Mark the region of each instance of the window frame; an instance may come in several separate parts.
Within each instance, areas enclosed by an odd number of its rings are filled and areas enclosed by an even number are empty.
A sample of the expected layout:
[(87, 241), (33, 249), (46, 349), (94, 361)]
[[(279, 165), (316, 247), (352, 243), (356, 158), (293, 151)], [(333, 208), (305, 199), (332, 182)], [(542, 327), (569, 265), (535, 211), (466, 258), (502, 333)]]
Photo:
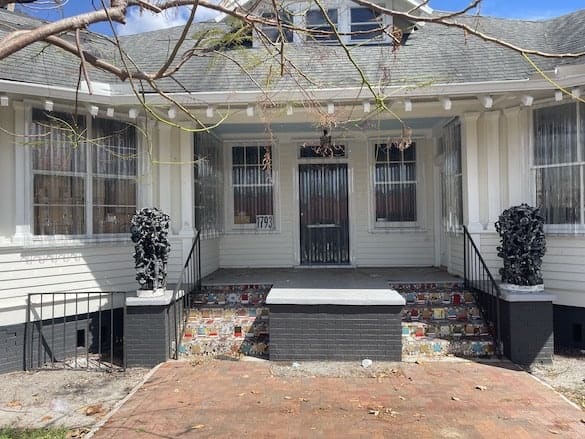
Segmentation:
[[(528, 126), (530, 143), (529, 154), (530, 188), (532, 204), (537, 207), (537, 171), (540, 169), (569, 168), (574, 167), (578, 169), (579, 176), (580, 204), (578, 207), (578, 214), (581, 222), (560, 224), (549, 224), (545, 222), (544, 229), (546, 233), (561, 234), (575, 234), (573, 233), (585, 234), (585, 127), (581, 126), (585, 120), (585, 114), (581, 114), (585, 109), (585, 104), (575, 101), (568, 102), (550, 102), (539, 105), (531, 109)], [(553, 108), (567, 105), (572, 105), (576, 106), (575, 110), (576, 126), (576, 139), (577, 161), (556, 163), (547, 165), (535, 165), (536, 161), (535, 112), (542, 109)]]
[[(234, 140), (224, 141), (224, 172), (227, 177), (224, 187), (224, 215), (225, 234), (277, 234), (281, 232), (280, 220), (279, 189), (278, 154), (277, 144), (269, 139), (245, 139), (240, 141)], [(233, 148), (238, 147), (263, 147), (269, 145), (271, 149), (272, 169), (272, 202), (273, 228), (270, 230), (258, 230), (255, 223), (239, 224), (235, 222), (235, 200), (233, 174)]]
[[(29, 197), (27, 204), (30, 210), (30, 234), (32, 241), (37, 243), (61, 241), (72, 243), (76, 242), (103, 241), (126, 241), (130, 239), (130, 232), (95, 233), (93, 229), (93, 215), (95, 206), (93, 193), (94, 189), (93, 178), (114, 178), (113, 174), (105, 174), (94, 171), (94, 154), (87, 141), (83, 141), (82, 146), (85, 150), (85, 164), (83, 172), (40, 170), (34, 169), (32, 152), (27, 148), (26, 160), (27, 176), (29, 180), (27, 193)], [(84, 183), (84, 200), (83, 204), (85, 225), (83, 234), (35, 234), (35, 207), (39, 203), (35, 203), (34, 180), (34, 175), (61, 175), (81, 177)], [(139, 185), (139, 167), (141, 162), (139, 158), (142, 147), (136, 122), (117, 117), (115, 121), (133, 126), (135, 131), (134, 137), (136, 151), (135, 176), (116, 175), (115, 178), (134, 180), (136, 207), (138, 209), (140, 192)], [(72, 115), (68, 107), (56, 105), (52, 112), (48, 112), (40, 106), (36, 101), (27, 105), (25, 128), (26, 143), (28, 143), (31, 136), (35, 110), (45, 113), (58, 113)], [(94, 135), (93, 122), (95, 118), (85, 112), (80, 111), (77, 117), (82, 118), (85, 124), (87, 138), (91, 139)], [(110, 118), (100, 117), (100, 119), (110, 120)]]
[[(411, 230), (420, 229), (423, 220), (421, 209), (422, 198), (421, 189), (424, 185), (422, 181), (421, 171), (422, 167), (420, 147), (416, 141), (412, 142), (416, 145), (414, 164), (415, 163), (416, 180), (406, 182), (414, 185), (416, 198), (415, 202), (416, 216), (416, 221), (389, 221), (377, 219), (376, 192), (376, 166), (378, 163), (376, 156), (376, 146), (382, 144), (387, 144), (387, 139), (371, 139), (368, 143), (368, 153), (370, 164), (369, 168), (371, 176), (370, 179), (371, 191), (370, 201), (371, 231), (383, 231), (402, 230), (406, 229)], [(385, 164), (390, 162), (381, 162)], [(400, 182), (395, 183), (400, 185)]]

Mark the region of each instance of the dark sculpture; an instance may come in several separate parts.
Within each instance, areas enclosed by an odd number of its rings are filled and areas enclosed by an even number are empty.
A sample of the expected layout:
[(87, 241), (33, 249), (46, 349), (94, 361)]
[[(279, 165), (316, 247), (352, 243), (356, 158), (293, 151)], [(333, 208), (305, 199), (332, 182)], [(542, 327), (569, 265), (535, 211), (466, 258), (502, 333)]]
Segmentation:
[(134, 259), (137, 272), (136, 278), (140, 285), (140, 289), (145, 290), (153, 290), (166, 287), (168, 255), (170, 251), (170, 244), (168, 238), (170, 216), (156, 208), (143, 208), (132, 217), (131, 224), (131, 238), (135, 245)]
[(542, 262), (546, 249), (546, 244), (544, 230), (544, 217), (540, 214), (540, 210), (525, 204), (518, 206), (513, 206), (502, 213), (495, 225), (501, 239), (501, 245), (497, 247), (499, 257), (503, 259), (504, 266), (499, 271), (503, 283), (527, 286), (543, 284), (541, 269)]

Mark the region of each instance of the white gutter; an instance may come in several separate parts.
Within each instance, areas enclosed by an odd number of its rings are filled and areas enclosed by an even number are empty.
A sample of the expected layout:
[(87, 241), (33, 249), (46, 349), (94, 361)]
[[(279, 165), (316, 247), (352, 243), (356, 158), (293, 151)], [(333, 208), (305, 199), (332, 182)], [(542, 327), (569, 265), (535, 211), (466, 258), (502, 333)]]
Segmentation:
[[(307, 94), (317, 101), (340, 101), (372, 99), (370, 91), (363, 87), (352, 87), (348, 88), (333, 88), (278, 91), (274, 90), (264, 92), (256, 90), (246, 91), (230, 91), (179, 93), (169, 94), (179, 102), (187, 106), (228, 105), (243, 105), (264, 100), (268, 97), (275, 103), (286, 103), (307, 101)], [(522, 79), (520, 80), (473, 82), (454, 84), (440, 83), (422, 87), (406, 86), (376, 87), (375, 90), (391, 99), (407, 98), (412, 99), (423, 98), (458, 97), (523, 92), (547, 91), (557, 89), (545, 79)], [(77, 98), (80, 102), (116, 106), (139, 105), (137, 98), (132, 93), (112, 94), (112, 88), (100, 87), (91, 96), (84, 88), (77, 92), (72, 88), (60, 87), (4, 80), (0, 80), (0, 93), (18, 94), (27, 96), (52, 98), (59, 100), (73, 101)], [(585, 86), (585, 73), (556, 80), (559, 85), (566, 88)], [(154, 92), (145, 95), (148, 104), (170, 106), (170, 102)]]

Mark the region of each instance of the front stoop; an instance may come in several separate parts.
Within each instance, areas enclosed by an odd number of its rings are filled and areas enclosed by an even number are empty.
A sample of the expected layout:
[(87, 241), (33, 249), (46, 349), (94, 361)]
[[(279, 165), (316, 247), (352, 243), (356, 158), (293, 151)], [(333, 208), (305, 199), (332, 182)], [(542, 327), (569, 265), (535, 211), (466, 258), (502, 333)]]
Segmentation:
[(436, 358), (452, 356), (467, 358), (491, 358), (495, 352), (495, 345), (493, 339), (493, 330), (482, 318), (480, 311), (471, 292), (464, 289), (462, 284), (457, 282), (433, 282), (431, 283), (394, 283), (389, 286), (396, 290), (405, 298), (406, 302), (402, 315), (402, 357), (404, 361), (413, 361), (420, 357), (427, 358)]

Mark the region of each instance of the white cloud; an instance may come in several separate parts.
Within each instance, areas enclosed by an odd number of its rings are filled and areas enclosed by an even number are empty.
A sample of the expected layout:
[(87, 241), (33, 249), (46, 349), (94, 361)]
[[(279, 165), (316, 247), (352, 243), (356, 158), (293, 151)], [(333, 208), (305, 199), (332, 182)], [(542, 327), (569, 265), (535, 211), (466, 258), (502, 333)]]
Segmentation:
[[(129, 35), (172, 27), (184, 25), (188, 19), (190, 12), (190, 7), (180, 7), (174, 9), (165, 11), (161, 13), (157, 14), (148, 11), (135, 8), (130, 9), (127, 15), (126, 25), (118, 25), (116, 30), (121, 35)], [(196, 15), (196, 21), (204, 21), (212, 19), (217, 16), (217, 12), (204, 8), (198, 8)]]

